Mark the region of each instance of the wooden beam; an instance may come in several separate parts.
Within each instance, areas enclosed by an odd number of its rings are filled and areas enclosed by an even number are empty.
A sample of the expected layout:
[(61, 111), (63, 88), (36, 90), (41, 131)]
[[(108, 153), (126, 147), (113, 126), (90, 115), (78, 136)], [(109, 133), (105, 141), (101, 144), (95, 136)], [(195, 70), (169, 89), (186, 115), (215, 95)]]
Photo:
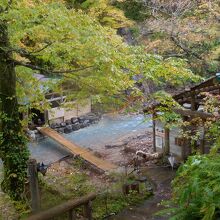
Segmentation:
[(174, 112), (183, 116), (198, 117), (203, 118), (201, 119), (214, 118), (215, 116), (209, 113), (202, 112), (198, 111), (194, 111), (186, 109), (182, 109), (177, 108), (173, 109)]
[[(96, 198), (96, 194), (95, 193), (91, 193), (88, 195), (77, 199), (71, 200), (70, 200), (62, 204), (56, 206), (47, 210), (41, 212), (35, 215), (31, 216), (25, 220), (46, 220), (51, 219), (71, 210), (72, 210), (75, 208), (79, 207), (79, 206), (88, 204), (88, 203)], [(90, 213), (89, 214), (90, 216)]]
[(214, 85), (215, 83), (216, 76), (214, 76), (204, 81), (193, 87), (191, 88), (195, 90), (198, 89), (210, 86)]
[(98, 168), (104, 171), (111, 171), (118, 168), (117, 167), (117, 166), (103, 159), (97, 157), (91, 152), (84, 148), (79, 146), (72, 142), (67, 139), (54, 130), (48, 127), (38, 127), (37, 129), (43, 134), (49, 137), (69, 150), (75, 155), (77, 155), (79, 156), (90, 163), (94, 165)]

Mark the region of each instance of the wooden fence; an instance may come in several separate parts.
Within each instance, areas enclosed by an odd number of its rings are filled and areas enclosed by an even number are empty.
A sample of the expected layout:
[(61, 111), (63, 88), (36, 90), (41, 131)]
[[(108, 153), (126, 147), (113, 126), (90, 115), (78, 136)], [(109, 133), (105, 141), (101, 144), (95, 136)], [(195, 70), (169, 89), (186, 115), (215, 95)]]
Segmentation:
[(81, 206), (84, 206), (84, 217), (88, 219), (88, 220), (92, 220), (92, 206), (91, 208), (92, 200), (94, 200), (96, 198), (96, 194), (95, 193), (91, 193), (78, 199), (70, 200), (62, 204), (56, 206), (47, 210), (40, 212), (27, 218), (27, 220), (46, 220), (51, 219), (55, 217), (57, 217), (62, 214), (68, 212), (69, 218), (67, 219), (72, 220), (76, 220), (77, 218), (74, 209), (75, 209)]

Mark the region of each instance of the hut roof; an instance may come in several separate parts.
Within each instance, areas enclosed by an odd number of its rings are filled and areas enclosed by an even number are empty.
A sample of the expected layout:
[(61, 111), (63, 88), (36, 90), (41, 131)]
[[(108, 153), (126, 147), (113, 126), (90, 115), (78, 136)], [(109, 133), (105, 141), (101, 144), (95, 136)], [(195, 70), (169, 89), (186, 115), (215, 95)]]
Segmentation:
[[(202, 93), (207, 92), (209, 92), (213, 94), (220, 94), (220, 82), (218, 82), (217, 78), (218, 77), (214, 76), (205, 80), (198, 84), (184, 90), (173, 95), (172, 94), (173, 99), (181, 105), (184, 107), (180, 110), (181, 109), (176, 110), (179, 111), (177, 112), (183, 115), (190, 113), (189, 115), (194, 115), (196, 114), (191, 112), (197, 112), (198, 108), (196, 110), (190, 111), (192, 110), (187, 111), (187, 109), (191, 108), (192, 100), (193, 100), (196, 105), (198, 106), (203, 104), (205, 95)], [(147, 107), (143, 111), (146, 112), (150, 109), (154, 109), (159, 106), (161, 105), (161, 103), (157, 101), (152, 100), (152, 101), (148, 103)], [(199, 111), (198, 117), (200, 117), (202, 112), (203, 113), (207, 115), (202, 115), (202, 116), (206, 117), (210, 117), (211, 114), (205, 113), (201, 111)]]

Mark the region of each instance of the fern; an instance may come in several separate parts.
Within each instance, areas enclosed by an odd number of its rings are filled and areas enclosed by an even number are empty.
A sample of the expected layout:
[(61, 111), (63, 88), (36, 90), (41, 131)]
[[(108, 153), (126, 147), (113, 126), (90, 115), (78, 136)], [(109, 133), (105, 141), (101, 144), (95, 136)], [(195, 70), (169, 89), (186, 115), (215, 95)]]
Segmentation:
[(171, 215), (170, 220), (174, 220), (178, 219), (185, 220), (196, 220), (194, 219), (211, 220), (220, 217), (219, 213), (220, 205), (220, 184), (219, 186), (220, 178), (220, 156), (217, 154), (211, 154), (207, 155), (198, 155), (189, 157), (186, 163), (179, 168), (177, 175), (175, 179), (172, 184), (173, 188), (173, 197), (169, 204), (172, 208), (170, 207), (159, 213)]

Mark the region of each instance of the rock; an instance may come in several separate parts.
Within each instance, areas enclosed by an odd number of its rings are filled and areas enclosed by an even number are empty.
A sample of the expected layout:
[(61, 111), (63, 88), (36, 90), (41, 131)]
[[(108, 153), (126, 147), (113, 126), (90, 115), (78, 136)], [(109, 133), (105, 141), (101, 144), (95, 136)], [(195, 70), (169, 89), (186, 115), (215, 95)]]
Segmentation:
[(139, 150), (136, 152), (136, 156), (137, 155), (144, 158), (144, 159), (149, 160), (153, 160), (158, 159), (162, 157), (162, 153), (151, 153), (145, 152), (141, 150)]
[(39, 134), (39, 131), (38, 130), (34, 130), (32, 131), (36, 134)]
[(36, 135), (34, 131), (30, 130), (27, 131), (27, 132), (29, 136), (32, 140), (35, 140), (36, 139)]
[(66, 127), (66, 123), (65, 122), (61, 122), (60, 125), (60, 127)]
[(75, 131), (80, 129), (80, 124), (78, 122), (77, 124), (73, 124), (72, 126), (72, 130)]
[(78, 119), (79, 123), (83, 123), (85, 119), (85, 117), (84, 116), (80, 116)]
[(86, 115), (87, 116), (95, 117), (98, 116), (94, 113), (91, 112)]
[(79, 118), (74, 117), (72, 118), (71, 119), (72, 124), (75, 124), (79, 122), (78, 119)]
[(100, 117), (94, 114), (94, 113), (90, 113), (84, 116), (85, 121), (86, 120), (89, 120), (90, 123), (96, 122), (100, 120)]
[(90, 124), (90, 120), (85, 120), (83, 123), (87, 126), (91, 125)]
[(84, 122), (79, 124), (80, 128), (84, 128), (87, 127), (87, 123), (86, 125)]
[(57, 123), (55, 124), (56, 128), (60, 128), (60, 123)]
[(64, 133), (64, 128), (62, 127), (60, 128), (58, 128), (58, 132), (60, 133)]
[(51, 123), (50, 128), (55, 129), (56, 127), (56, 123)]
[(44, 136), (38, 133), (38, 135), (37, 133), (35, 137), (36, 141), (39, 141), (45, 138)]
[(67, 120), (65, 121), (66, 125), (71, 125), (72, 124), (71, 120)]
[(72, 131), (72, 125), (67, 125), (64, 129), (64, 133), (71, 133)]
[(122, 27), (121, 29), (120, 27), (117, 31), (117, 34), (124, 38), (125, 41), (130, 45), (134, 45), (136, 42), (133, 36), (132, 37), (132, 33), (130, 29), (131, 28)]

